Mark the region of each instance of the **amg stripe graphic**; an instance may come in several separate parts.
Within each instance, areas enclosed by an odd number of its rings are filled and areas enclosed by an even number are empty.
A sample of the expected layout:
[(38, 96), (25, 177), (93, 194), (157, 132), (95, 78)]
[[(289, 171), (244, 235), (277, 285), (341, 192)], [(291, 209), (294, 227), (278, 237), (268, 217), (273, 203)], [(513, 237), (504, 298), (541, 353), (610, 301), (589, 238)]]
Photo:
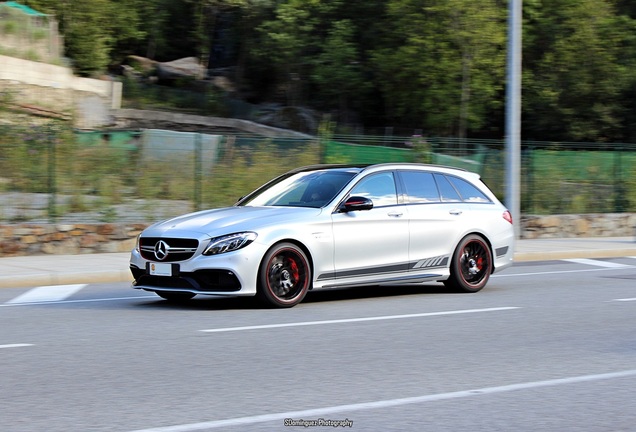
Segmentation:
[(402, 274), (406, 273), (410, 270), (438, 268), (447, 266), (449, 261), (449, 256), (439, 256), (408, 263), (364, 268), (343, 270), (332, 273), (325, 273), (318, 276), (317, 280), (341, 279), (353, 277), (370, 276), (376, 276), (386, 274)]
[(442, 267), (447, 265), (448, 261), (448, 256), (438, 256), (431, 258), (421, 260), (414, 264), (411, 268), (414, 269), (427, 268)]

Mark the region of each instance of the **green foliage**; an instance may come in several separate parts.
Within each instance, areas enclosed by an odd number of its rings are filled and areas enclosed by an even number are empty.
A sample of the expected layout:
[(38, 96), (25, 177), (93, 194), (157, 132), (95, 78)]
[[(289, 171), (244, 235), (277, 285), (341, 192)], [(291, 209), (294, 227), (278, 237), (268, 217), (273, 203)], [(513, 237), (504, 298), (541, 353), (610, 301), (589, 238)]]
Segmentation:
[[(510, 3), (497, 0), (370, 0), (358, 3), (339, 0), (65, 0), (23, 0), (28, 6), (56, 16), (66, 42), (66, 53), (79, 73), (86, 75), (103, 73), (108, 65), (134, 53), (163, 61), (194, 55), (211, 68), (224, 67), (241, 95), (249, 95), (251, 101), (273, 101), (290, 105), (307, 105), (331, 114), (344, 128), (392, 126), (423, 130), (425, 134), (463, 137), (475, 134), (498, 138), (503, 136), (505, 92), (507, 9)], [(523, 5), (523, 137), (541, 140), (597, 141), (608, 142), (636, 140), (636, 8), (628, 0), (524, 0)], [(12, 19), (1, 22), (0, 33), (21, 31)], [(216, 49), (224, 52), (223, 64), (209, 64)], [(215, 107), (219, 98), (213, 94), (207, 96)]]
[(30, 50), (27, 50), (23, 55), (26, 60), (35, 61), (35, 62), (40, 61), (40, 55), (34, 50)]
[(222, 95), (220, 91), (210, 85), (206, 85), (203, 89), (188, 88), (186, 84), (184, 88), (150, 85), (142, 83), (135, 79), (125, 77), (122, 81), (124, 98), (123, 102), (123, 106), (128, 108), (145, 109), (153, 109), (172, 110), (197, 113), (207, 115), (221, 116), (225, 114), (225, 110)]
[(16, 92), (11, 90), (12, 89), (2, 89), (4, 90), (0, 90), (0, 111), (8, 109), (13, 102), (15, 101), (16, 96)]
[(405, 118), (412, 124), (420, 124), (433, 134), (465, 135), (466, 129), (479, 129), (488, 123), (489, 115), (494, 110), (501, 107), (501, 94), (504, 70), (505, 15), (503, 10), (495, 0), (480, 0), (427, 1), (423, 7), (422, 2), (415, 0), (395, 0), (389, 2), (388, 13), (393, 22), (392, 28), (399, 28), (400, 32), (390, 32), (384, 44), (374, 50), (374, 64), (381, 78), (380, 88), (389, 104), (389, 116), (394, 119)]
[(207, 177), (203, 185), (203, 202), (209, 207), (219, 207), (233, 204), (240, 198), (274, 177), (297, 167), (316, 164), (320, 161), (318, 144), (314, 142), (299, 142), (296, 146), (290, 147), (293, 143), (283, 146), (279, 146), (267, 141), (262, 141), (254, 146), (234, 148), (231, 154), (231, 158), (226, 158), (223, 163), (215, 167), (211, 175)]
[[(578, 141), (604, 141), (620, 139), (622, 103), (621, 95), (635, 79), (632, 70), (635, 50), (632, 42), (631, 52), (625, 50), (634, 31), (634, 22), (616, 16), (610, 2), (593, 0), (549, 2), (537, 9), (528, 30), (531, 40), (537, 44), (531, 50), (532, 55), (525, 63), (528, 70), (525, 75), (524, 85), (526, 122), (528, 132), (537, 137), (542, 133), (549, 132), (556, 139), (566, 139)], [(542, 52), (537, 49), (540, 43)]]
[(2, 33), (6, 34), (7, 35), (12, 35), (17, 33), (18, 28), (18, 24), (14, 21), (5, 21), (2, 25)]
[(365, 78), (361, 62), (361, 58), (354, 41), (354, 30), (353, 23), (348, 19), (335, 22), (330, 30), (323, 46), (323, 50), (316, 58), (311, 77), (313, 81), (320, 90), (319, 94), (328, 100), (337, 100), (342, 120), (347, 121), (346, 115), (352, 100), (357, 99), (362, 95), (370, 90), (370, 84)]
[(414, 156), (414, 162), (424, 163), (429, 164), (433, 162), (433, 154), (431, 145), (424, 137), (420, 136), (413, 136), (409, 143), (413, 150)]

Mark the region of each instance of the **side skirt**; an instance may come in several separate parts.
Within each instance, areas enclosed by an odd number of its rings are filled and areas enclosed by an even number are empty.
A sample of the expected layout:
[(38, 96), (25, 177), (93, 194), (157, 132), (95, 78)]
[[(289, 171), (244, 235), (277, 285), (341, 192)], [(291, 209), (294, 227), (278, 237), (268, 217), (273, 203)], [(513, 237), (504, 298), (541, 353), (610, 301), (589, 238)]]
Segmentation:
[(412, 284), (443, 280), (447, 278), (448, 274), (434, 274), (430, 273), (428, 274), (410, 275), (401, 277), (391, 278), (385, 278), (369, 280), (369, 279), (362, 281), (340, 281), (336, 280), (314, 287), (317, 289), (341, 288), (371, 285), (408, 284)]

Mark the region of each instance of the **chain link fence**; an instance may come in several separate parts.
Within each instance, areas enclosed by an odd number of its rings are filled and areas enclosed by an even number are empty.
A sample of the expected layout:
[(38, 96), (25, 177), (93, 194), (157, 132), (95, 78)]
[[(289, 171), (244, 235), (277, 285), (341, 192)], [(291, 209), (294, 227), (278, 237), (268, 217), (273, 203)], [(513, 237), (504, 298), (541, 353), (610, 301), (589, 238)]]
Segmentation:
[[(71, 129), (64, 120), (27, 126), (0, 126), (0, 223), (49, 222), (150, 222), (196, 210), (231, 205), (239, 198), (275, 176), (298, 166), (324, 163), (422, 162), (458, 167), (477, 172), (502, 200), (505, 187), (505, 142), (498, 140), (466, 140), (418, 136), (402, 137), (353, 135), (310, 138), (266, 138), (243, 134), (219, 135), (159, 130), (80, 132)], [(524, 142), (522, 160), (521, 209), (524, 214), (607, 213), (636, 211), (636, 144), (616, 144)]]

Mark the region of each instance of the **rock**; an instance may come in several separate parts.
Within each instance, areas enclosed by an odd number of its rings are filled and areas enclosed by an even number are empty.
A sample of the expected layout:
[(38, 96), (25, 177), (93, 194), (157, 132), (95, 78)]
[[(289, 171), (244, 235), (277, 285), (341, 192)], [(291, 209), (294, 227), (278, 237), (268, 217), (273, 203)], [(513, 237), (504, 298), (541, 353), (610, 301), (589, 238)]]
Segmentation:
[(204, 76), (205, 70), (196, 57), (186, 57), (188, 58), (179, 59), (174, 61), (162, 63), (157, 63), (156, 66), (157, 75), (160, 80), (172, 80), (180, 78), (185, 78), (202, 79)]

